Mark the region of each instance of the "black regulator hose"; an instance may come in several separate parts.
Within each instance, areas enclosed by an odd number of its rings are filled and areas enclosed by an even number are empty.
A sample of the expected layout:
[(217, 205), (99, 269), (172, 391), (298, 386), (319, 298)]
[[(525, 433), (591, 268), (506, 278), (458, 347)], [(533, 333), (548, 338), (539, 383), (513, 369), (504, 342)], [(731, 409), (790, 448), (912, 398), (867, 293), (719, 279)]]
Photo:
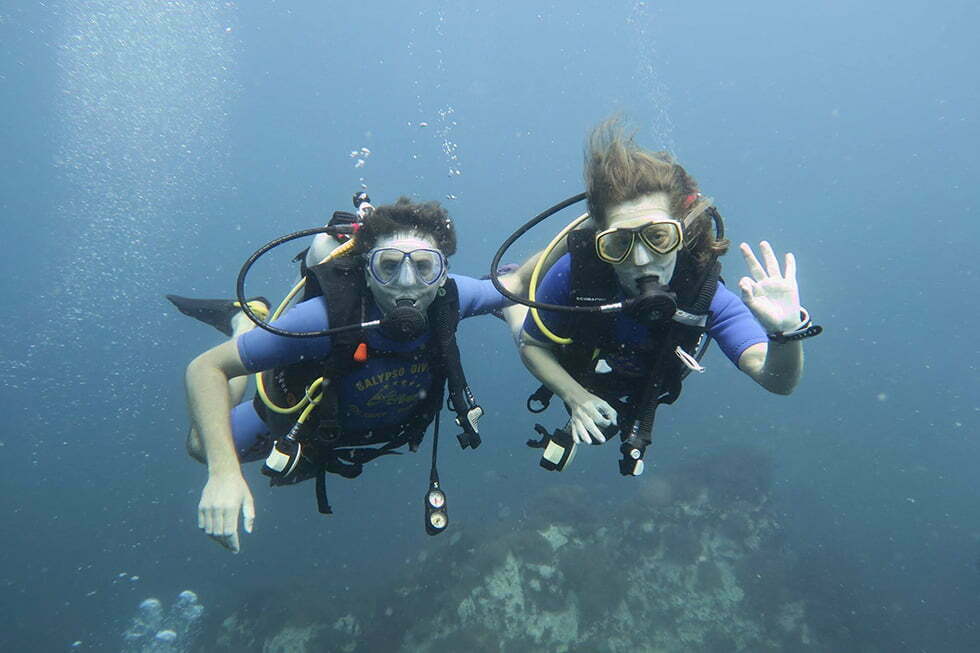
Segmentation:
[(551, 304), (534, 301), (519, 296), (506, 289), (500, 281), (498, 271), (500, 263), (507, 251), (515, 242), (532, 228), (541, 222), (564, 209), (587, 198), (587, 193), (583, 192), (573, 196), (547, 209), (527, 222), (505, 240), (496, 253), (491, 263), (490, 278), (495, 288), (505, 297), (516, 303), (541, 310), (564, 312), (606, 312), (619, 309), (611, 306), (571, 306)]
[(312, 338), (328, 336), (334, 334), (349, 331), (380, 326), (381, 320), (360, 324), (355, 324), (318, 331), (302, 332), (297, 332), (280, 329), (272, 326), (257, 316), (249, 305), (245, 293), (245, 282), (248, 272), (257, 260), (271, 250), (283, 244), (301, 238), (322, 233), (334, 235), (353, 233), (353, 228), (350, 224), (329, 226), (312, 228), (299, 231), (273, 240), (254, 252), (244, 263), (238, 275), (236, 285), (236, 294), (241, 309), (250, 320), (262, 329), (279, 336), (298, 338)]
[(704, 212), (710, 217), (713, 222), (716, 232), (715, 236), (716, 240), (720, 240), (724, 239), (725, 235), (724, 222), (720, 214), (715, 206), (710, 206)]

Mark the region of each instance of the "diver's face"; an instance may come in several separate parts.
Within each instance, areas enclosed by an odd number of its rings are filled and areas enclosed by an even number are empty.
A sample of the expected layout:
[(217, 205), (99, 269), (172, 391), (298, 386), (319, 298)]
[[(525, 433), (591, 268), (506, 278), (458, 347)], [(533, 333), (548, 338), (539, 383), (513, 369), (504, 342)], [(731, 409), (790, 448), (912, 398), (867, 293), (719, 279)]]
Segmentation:
[[(427, 310), (447, 277), (447, 266), (445, 258), (438, 249), (433, 239), (408, 233), (399, 233), (379, 239), (374, 248), (368, 252), (365, 273), (368, 287), (375, 301), (385, 316), (399, 305), (409, 305), (423, 312)], [(399, 256), (399, 252), (410, 256)]]
[[(659, 284), (667, 286), (673, 275), (677, 260), (677, 250), (662, 255), (647, 247), (641, 239), (637, 238), (629, 255), (620, 263), (612, 265), (620, 285), (629, 297), (640, 296), (640, 281), (654, 276)], [(651, 220), (668, 220), (672, 218), (669, 212), (669, 196), (665, 193), (652, 193), (611, 207), (607, 212), (608, 228), (639, 226)]]

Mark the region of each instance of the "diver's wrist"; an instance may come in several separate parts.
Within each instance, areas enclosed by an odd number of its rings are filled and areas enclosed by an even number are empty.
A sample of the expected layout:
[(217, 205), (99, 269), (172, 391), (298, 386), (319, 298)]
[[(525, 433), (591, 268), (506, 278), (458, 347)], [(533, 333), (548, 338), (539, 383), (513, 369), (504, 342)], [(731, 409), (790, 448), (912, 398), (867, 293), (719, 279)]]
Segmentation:
[(798, 342), (804, 339), (818, 335), (822, 332), (822, 327), (818, 325), (814, 325), (807, 310), (801, 306), (799, 312), (799, 321), (794, 323), (785, 329), (768, 331), (767, 335), (770, 342), (780, 345), (794, 342)]
[(802, 306), (798, 306), (795, 310), (791, 309), (786, 309), (783, 317), (777, 320), (773, 320), (768, 324), (763, 323), (766, 329), (767, 333), (781, 333), (793, 331), (804, 326), (809, 319), (808, 312)]
[(577, 405), (585, 402), (588, 396), (588, 391), (573, 380), (569, 384), (559, 389), (555, 392), (565, 404), (572, 405)]
[(218, 462), (214, 464), (209, 464), (208, 469), (209, 478), (216, 479), (222, 479), (238, 477), (242, 477), (241, 467), (237, 460), (232, 462)]

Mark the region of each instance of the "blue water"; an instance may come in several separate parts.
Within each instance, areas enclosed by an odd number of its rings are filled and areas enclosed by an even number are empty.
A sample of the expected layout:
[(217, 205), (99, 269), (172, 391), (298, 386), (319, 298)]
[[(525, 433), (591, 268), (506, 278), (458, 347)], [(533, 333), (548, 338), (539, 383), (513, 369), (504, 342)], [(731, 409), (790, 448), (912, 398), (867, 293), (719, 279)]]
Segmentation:
[[(688, 382), (685, 397), (660, 418), (654, 464), (669, 466), (726, 442), (752, 443), (776, 461), (776, 497), (792, 547), (828, 568), (812, 598), (860, 605), (855, 621), (886, 650), (980, 651), (980, 507), (975, 462), (980, 461), (976, 292), (978, 227), (978, 8), (972, 2), (899, 2), (609, 3), (602, 9), (557, 2), (371, 3), (66, 0), (56, 3), (0, 3), (0, 285), (4, 302), (0, 359), (4, 424), (0, 441), (0, 543), (1, 651), (115, 650), (137, 604), (149, 595), (169, 600), (190, 587), (212, 613), (229, 612), (249, 594), (318, 572), (335, 588), (381, 579), (429, 543), (419, 524), (425, 456), (381, 462), (355, 482), (332, 482), (333, 518), (318, 517), (308, 487), (269, 491), (255, 468), (248, 471), (258, 510), (256, 530), (233, 557), (197, 532), (195, 510), (205, 473), (182, 452), (186, 418), (181, 375), (190, 358), (218, 342), (214, 332), (174, 314), (162, 294), (228, 296), (240, 262), (257, 246), (285, 232), (320, 224), (363, 186), (381, 203), (403, 194), (445, 202), (461, 233), (454, 271), (483, 275), (499, 242), (524, 219), (581, 188), (581, 148), (588, 128), (616, 111), (632, 118), (643, 146), (672, 150), (720, 207), (733, 241), (770, 239), (778, 251), (797, 254), (803, 302), (827, 333), (807, 345), (806, 378), (791, 398), (770, 396), (734, 370), (716, 349), (707, 358), (709, 373)], [(486, 318), (463, 325), (461, 336), (471, 382), (487, 410), (485, 446), (476, 454), (445, 447), (443, 467), (457, 524), (518, 505), (554, 482), (523, 444), (533, 422), (522, 406), (532, 384), (500, 324)], [(620, 492), (612, 447), (570, 470), (564, 480)], [(279, 296), (291, 278), (285, 253), (256, 276), (255, 291)], [(281, 553), (309, 565), (274, 571), (269, 561)], [(733, 280), (745, 272), (741, 259), (728, 255), (724, 275)], [(517, 258), (544, 244), (544, 230), (515, 251)]]

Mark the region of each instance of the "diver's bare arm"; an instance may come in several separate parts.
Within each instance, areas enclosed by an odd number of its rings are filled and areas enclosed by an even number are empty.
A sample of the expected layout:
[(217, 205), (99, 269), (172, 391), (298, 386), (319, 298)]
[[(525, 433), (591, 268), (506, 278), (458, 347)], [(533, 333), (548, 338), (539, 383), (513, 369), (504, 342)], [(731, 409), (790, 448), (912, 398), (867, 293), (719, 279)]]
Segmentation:
[(510, 280), (504, 284), (507, 288), (516, 294), (526, 296), (528, 289), (531, 275), (541, 253), (538, 253), (533, 255), (520, 265), (518, 269), (503, 278)]
[(520, 341), (519, 348), (522, 361), (530, 372), (540, 381), (560, 398), (568, 404), (581, 402), (583, 397), (592, 395), (570, 375), (559, 362), (551, 346), (529, 335), (525, 330), (520, 333)]
[[(535, 254), (522, 264), (518, 269), (511, 273), (500, 277), (499, 279), (506, 289), (518, 296), (527, 297), (530, 277), (539, 255)], [(527, 307), (521, 304), (514, 303), (501, 311), (515, 341), (519, 346), (520, 336), (527, 313)]]
[(229, 417), (232, 406), (228, 385), (229, 379), (247, 374), (238, 354), (237, 345), (234, 340), (230, 340), (200, 355), (189, 364), (186, 373), (186, 384), (188, 404), (192, 422), (196, 427), (203, 443), (210, 475), (242, 474), (233, 443)]
[[(758, 260), (748, 243), (741, 243), (740, 247), (751, 276), (742, 277), (739, 282), (743, 300), (764, 329), (770, 333), (781, 333), (798, 328), (803, 313), (800, 304), (796, 272), (797, 267), (795, 255), (787, 253), (782, 267), (770, 243), (762, 240), (759, 245), (762, 262)], [(738, 362), (738, 367), (770, 392), (786, 395), (791, 393), (801, 377), (803, 366), (803, 351), (800, 341), (781, 343), (771, 342), (754, 344), (744, 351)]]
[(618, 417), (615, 409), (600, 397), (594, 395), (576, 381), (559, 363), (552, 348), (547, 344), (536, 339), (523, 332), (520, 347), (522, 359), (528, 369), (543, 383), (564, 401), (569, 411), (569, 421), (567, 427), (574, 441), (579, 443), (602, 442), (606, 440), (603, 428), (616, 424)]
[(192, 419), (197, 428), (203, 443), (209, 474), (198, 505), (198, 525), (205, 533), (230, 550), (237, 553), (240, 546), (238, 530), (239, 516), (244, 517), (244, 530), (249, 533), (253, 531), (255, 516), (254, 500), (243, 476), (233, 442), (229, 416), (232, 404), (227, 381), (247, 373), (238, 355), (236, 340), (230, 340), (197, 357), (188, 367), (186, 375), (188, 401)]
[(755, 344), (746, 349), (739, 358), (738, 365), (740, 369), (767, 390), (776, 394), (787, 395), (791, 394), (802, 376), (804, 361), (802, 342), (797, 341), (780, 344), (773, 342)]

